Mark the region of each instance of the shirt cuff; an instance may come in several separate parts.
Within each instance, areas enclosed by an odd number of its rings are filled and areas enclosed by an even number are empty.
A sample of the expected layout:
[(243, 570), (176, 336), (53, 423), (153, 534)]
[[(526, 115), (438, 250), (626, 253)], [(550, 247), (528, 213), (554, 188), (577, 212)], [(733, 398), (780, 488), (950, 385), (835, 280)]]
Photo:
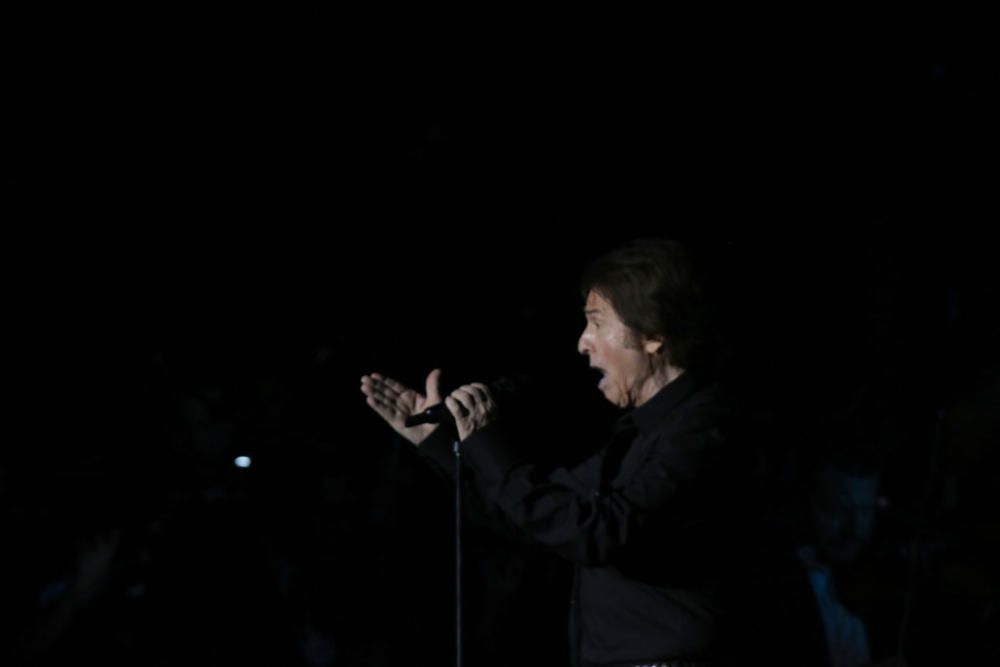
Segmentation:
[(445, 472), (453, 480), (455, 476), (455, 465), (453, 448), (454, 436), (450, 429), (442, 425), (416, 447), (417, 451), (420, 455)]
[(502, 482), (510, 470), (523, 461), (511, 443), (509, 437), (497, 420), (469, 436), (460, 446), (462, 455), (484, 480), (495, 482)]

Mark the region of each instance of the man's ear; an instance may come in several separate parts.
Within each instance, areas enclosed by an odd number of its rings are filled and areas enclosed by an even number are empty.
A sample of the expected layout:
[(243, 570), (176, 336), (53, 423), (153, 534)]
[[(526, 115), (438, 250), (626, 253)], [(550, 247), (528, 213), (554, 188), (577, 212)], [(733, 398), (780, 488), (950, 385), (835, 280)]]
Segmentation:
[(656, 354), (663, 351), (664, 339), (662, 335), (657, 334), (649, 337), (643, 336), (643, 349), (649, 354)]

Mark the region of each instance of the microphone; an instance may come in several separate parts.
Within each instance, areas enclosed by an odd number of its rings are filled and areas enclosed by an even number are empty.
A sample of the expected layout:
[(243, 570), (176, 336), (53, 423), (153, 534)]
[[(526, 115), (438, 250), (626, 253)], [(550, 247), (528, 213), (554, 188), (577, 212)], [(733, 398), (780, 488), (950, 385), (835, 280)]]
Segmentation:
[(444, 403), (438, 403), (427, 408), (422, 412), (409, 416), (405, 420), (405, 426), (410, 427), (422, 424), (438, 424), (449, 419), (453, 420), (453, 416)]
[[(491, 395), (498, 406), (508, 407), (515, 400), (527, 393), (531, 386), (531, 380), (526, 376), (518, 375), (516, 376), (505, 376), (487, 384)], [(444, 402), (427, 407), (424, 411), (407, 417), (405, 421), (405, 426), (409, 427), (427, 423), (436, 424), (453, 424), (454, 418)]]

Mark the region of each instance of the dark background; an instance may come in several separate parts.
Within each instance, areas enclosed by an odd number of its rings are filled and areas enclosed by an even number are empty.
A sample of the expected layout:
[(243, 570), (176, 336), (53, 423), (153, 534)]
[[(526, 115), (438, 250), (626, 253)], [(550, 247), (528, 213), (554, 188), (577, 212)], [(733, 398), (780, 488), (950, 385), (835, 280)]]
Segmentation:
[[(449, 664), (452, 648), (452, 519), (449, 492), (365, 407), (357, 388), (361, 373), (384, 371), (415, 387), (437, 365), (450, 386), (524, 369), (542, 385), (553, 429), (573, 425), (540, 459), (569, 462), (597, 444), (613, 418), (574, 346), (583, 324), (575, 280), (588, 259), (632, 237), (655, 235), (688, 240), (714, 268), (727, 345), (727, 372), (764, 480), (795, 481), (784, 465), (832, 420), (851, 420), (873, 404), (896, 417), (883, 488), (903, 545), (918, 541), (934, 554), (932, 600), (947, 603), (926, 624), (981, 651), (997, 620), (996, 515), (997, 294), (993, 247), (1000, 138), (1000, 64), (975, 54), (923, 49), (847, 56), (803, 44), (762, 54), (753, 43), (663, 49), (594, 38), (566, 46), (543, 35), (508, 40), (369, 22), (289, 9), (273, 13), (107, 16), (61, 13), (10, 20), (0, 155), (8, 368), (13, 410), (0, 468), (10, 548), (5, 555), (13, 638), (44, 628), (94, 541), (120, 534), (97, 598), (48, 649), (52, 661), (82, 652), (130, 664)], [(564, 659), (568, 567), (531, 545), (512, 545), (470, 524), (467, 626), (470, 658), (480, 664), (523, 664), (526, 647), (541, 661)], [(946, 655), (954, 646), (928, 639), (922, 655)], [(231, 466), (238, 453), (254, 456), (248, 471)]]

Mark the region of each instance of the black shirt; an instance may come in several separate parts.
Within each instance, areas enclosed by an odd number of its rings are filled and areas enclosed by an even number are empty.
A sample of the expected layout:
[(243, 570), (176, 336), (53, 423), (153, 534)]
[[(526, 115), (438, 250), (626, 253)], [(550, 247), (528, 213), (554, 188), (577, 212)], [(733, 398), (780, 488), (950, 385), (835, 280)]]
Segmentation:
[[(703, 375), (689, 369), (646, 402), (619, 418), (611, 442), (575, 467), (546, 470), (519, 460), (499, 420), (470, 436), (461, 444), (462, 458), (471, 467), (478, 491), (524, 532), (576, 564), (570, 619), (571, 650), (577, 663), (586, 666), (715, 654), (719, 650), (724, 612), (719, 593), (725, 549), (728, 489), (733, 471), (722, 432), (723, 404), (719, 387)], [(417, 449), (445, 471), (453, 471), (454, 457), (450, 440), (440, 428)]]

